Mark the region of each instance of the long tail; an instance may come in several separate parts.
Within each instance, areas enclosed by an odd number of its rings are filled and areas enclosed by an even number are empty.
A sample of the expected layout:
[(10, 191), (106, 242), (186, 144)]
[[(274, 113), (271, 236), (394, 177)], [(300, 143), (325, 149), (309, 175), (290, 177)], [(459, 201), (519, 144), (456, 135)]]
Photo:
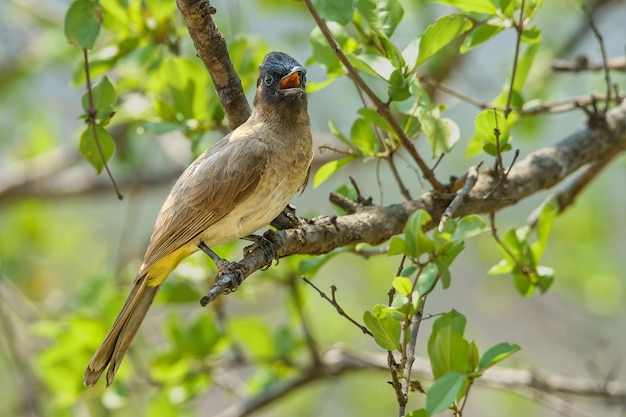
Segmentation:
[(111, 384), (122, 360), (131, 342), (144, 319), (155, 297), (159, 290), (160, 286), (148, 286), (146, 276), (142, 275), (136, 279), (135, 284), (122, 309), (101, 345), (94, 354), (85, 371), (83, 382), (85, 386), (91, 386), (95, 384), (108, 365), (107, 380), (107, 387)]

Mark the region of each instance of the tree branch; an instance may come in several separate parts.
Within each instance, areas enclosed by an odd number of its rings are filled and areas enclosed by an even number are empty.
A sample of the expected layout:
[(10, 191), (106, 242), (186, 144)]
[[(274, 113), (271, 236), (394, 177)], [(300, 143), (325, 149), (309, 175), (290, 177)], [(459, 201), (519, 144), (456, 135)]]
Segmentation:
[[(365, 352), (348, 352), (341, 348), (335, 346), (322, 354), (321, 362), (304, 370), (292, 379), (245, 401), (241, 401), (216, 415), (216, 417), (245, 417), (304, 386), (325, 379), (334, 379), (346, 373), (364, 371), (388, 371), (387, 354), (376, 354)], [(618, 381), (599, 381), (583, 378), (560, 375), (546, 371), (532, 371), (495, 367), (489, 369), (479, 378), (474, 381), (478, 385), (517, 392), (534, 399), (533, 392), (571, 394), (579, 396), (600, 397), (613, 400), (617, 403), (623, 403), (626, 398), (626, 385)], [(427, 358), (416, 357), (412, 368), (414, 376), (432, 380), (431, 366)]]
[[(480, 173), (474, 186), (462, 203), (455, 209), (454, 216), (461, 217), (471, 214), (494, 213), (531, 195), (556, 185), (585, 165), (603, 160), (608, 155), (626, 150), (626, 100), (607, 114), (606, 124), (601, 123), (579, 129), (556, 144), (534, 152), (512, 166), (505, 181), (492, 193), (493, 188), (501, 179), (491, 168)], [(361, 243), (378, 245), (401, 233), (409, 216), (418, 209), (428, 211), (433, 219), (427, 227), (434, 228), (455, 195), (427, 192), (414, 200), (388, 206), (369, 205), (361, 207), (354, 213), (342, 216), (322, 216), (303, 222), (300, 227), (268, 233), (266, 237), (272, 241), (279, 256), (283, 257), (296, 254), (321, 255), (340, 247)], [(246, 255), (240, 263), (243, 279), (268, 264), (270, 260), (262, 249), (257, 248)], [(214, 299), (229, 287), (230, 279), (223, 276), (213, 287), (207, 295), (210, 300)]]
[(232, 64), (224, 37), (215, 24), (211, 16), (218, 11), (206, 0), (177, 0), (178, 7), (185, 21), (197, 52), (198, 57), (202, 59), (211, 77), (217, 94), (227, 117), (231, 131), (247, 120), (252, 112), (245, 96), (240, 79)]

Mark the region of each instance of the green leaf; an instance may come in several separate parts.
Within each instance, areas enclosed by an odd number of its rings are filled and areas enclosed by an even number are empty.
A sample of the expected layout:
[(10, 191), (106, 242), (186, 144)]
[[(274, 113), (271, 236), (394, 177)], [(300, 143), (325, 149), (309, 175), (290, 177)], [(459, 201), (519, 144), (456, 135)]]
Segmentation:
[(526, 48), (520, 59), (518, 60), (514, 83), (513, 84), (513, 90), (519, 94), (522, 90), (524, 85), (530, 72), (536, 55), (540, 45), (539, 43), (534, 43)]
[(481, 357), (478, 366), (478, 372), (482, 372), (492, 366), (501, 361), (505, 359), (517, 351), (521, 350), (521, 347), (515, 344), (503, 343), (499, 343), (486, 351)]
[[(476, 116), (475, 121), (476, 130), (473, 137), (469, 143), (482, 143), (483, 150), (493, 156), (497, 154), (496, 142), (495, 138), (496, 128), (499, 135), (500, 153), (512, 148), (508, 143), (510, 138), (509, 133), (509, 126), (501, 111), (488, 110), (484, 110)], [(476, 156), (469, 154), (471, 145), (468, 144), (467, 156)]]
[(463, 43), (460, 48), (460, 53), (465, 53), (475, 47), (487, 41), (492, 38), (505, 28), (501, 26), (494, 26), (485, 24), (480, 26), (479, 26), (470, 32), (465, 38)]
[(462, 336), (464, 332), (467, 321), (464, 315), (454, 309), (449, 312), (439, 317), (433, 324), (432, 332), (434, 333), (439, 330), (447, 327), (451, 327), (454, 331), (458, 333)]
[(65, 36), (69, 43), (85, 49), (91, 49), (94, 45), (99, 32), (102, 20), (102, 13), (103, 9), (97, 1), (93, 0), (75, 0), (70, 6), (65, 16), (64, 27)]
[(381, 55), (369, 54), (346, 54), (349, 61), (355, 68), (368, 74), (376, 76), (384, 80), (389, 80), (391, 76), (396, 69), (389, 59)]
[(553, 283), (555, 278), (555, 273), (553, 269), (548, 267), (542, 266), (537, 266), (536, 269), (538, 274), (537, 279), (537, 285), (542, 293), (545, 293)]
[(443, 4), (459, 8), (461, 10), (467, 12), (471, 12), (478, 13), (495, 15), (497, 11), (494, 5), (492, 0), (432, 0), (432, 1)]
[(332, 74), (330, 74), (326, 79), (320, 82), (307, 82), (306, 86), (306, 90), (307, 94), (310, 94), (315, 93), (324, 89), (330, 85), (337, 77), (336, 75)]
[(363, 155), (373, 155), (377, 150), (378, 146), (378, 142), (375, 136), (374, 131), (370, 123), (362, 118), (357, 118), (354, 122), (351, 128), (350, 136), (353, 144)]
[(396, 0), (358, 0), (356, 6), (358, 11), (371, 28), (382, 33), (387, 37), (391, 36), (402, 19), (404, 11), (402, 5)]
[(429, 263), (422, 271), (418, 278), (415, 289), (420, 297), (424, 296), (431, 292), (435, 285), (437, 281), (438, 275), (438, 269), (435, 264)]
[(466, 323), (466, 318), (455, 310), (452, 311), (438, 318), (433, 325), (432, 332), (428, 342), (428, 354), (430, 359), (433, 375), (437, 379), (449, 371), (456, 371), (464, 373), (472, 371), (471, 362), (470, 345), (468, 341), (463, 338), (463, 334)]
[(392, 286), (402, 295), (407, 296), (411, 294), (413, 290), (412, 283), (410, 279), (400, 276), (394, 278), (392, 282)]
[(540, 28), (536, 27), (525, 27), (522, 33), (521, 42), (527, 44), (536, 44), (541, 42), (542, 37), (542, 33)]
[(333, 21), (345, 26), (352, 20), (353, 12), (353, 0), (312, 0), (312, 3), (321, 18)]
[(393, 350), (401, 348), (399, 342), (401, 329), (399, 321), (393, 318), (391, 309), (387, 306), (379, 304), (375, 306), (371, 311), (366, 311), (364, 314), (364, 322), (366, 326), (372, 333), (377, 344), (387, 350)]
[(419, 258), (419, 256), (431, 250), (433, 246), (433, 242), (423, 231), (422, 226), (424, 225), (432, 219), (429, 213), (420, 209), (413, 213), (409, 218), (404, 228), (405, 239), (406, 243), (407, 255), (415, 259)]
[(477, 215), (469, 215), (464, 217), (458, 222), (455, 230), (452, 237), (452, 240), (460, 240), (469, 238), (483, 233), (489, 229), (489, 227), (485, 221), (481, 217)]
[(471, 341), (469, 349), (469, 356), (468, 360), (469, 366), (470, 371), (474, 371), (478, 365), (479, 363), (479, 358), (478, 349), (475, 343)]
[(451, 14), (439, 18), (433, 24), (429, 25), (421, 38), (416, 66), (422, 63), (428, 58), (433, 55), (447, 45), (458, 36), (467, 31), (472, 27), (472, 22), (466, 16), (459, 14)]
[(422, 409), (414, 410), (405, 415), (405, 417), (430, 417), (430, 416), (424, 408), (420, 408)]
[(107, 130), (100, 126), (96, 125), (95, 128), (95, 133), (103, 155), (100, 155), (94, 134), (94, 128), (88, 125), (81, 135), (79, 149), (81, 153), (96, 170), (99, 174), (102, 170), (106, 161), (107, 163), (114, 151), (115, 147), (113, 139)]
[(539, 214), (535, 228), (537, 235), (537, 240), (530, 246), (535, 260), (538, 262), (541, 258), (545, 249), (552, 227), (554, 218), (558, 213), (558, 204), (555, 199), (551, 199), (543, 205)]
[(356, 112), (360, 115), (367, 121), (382, 129), (384, 131), (391, 134), (393, 130), (391, 126), (387, 120), (382, 116), (380, 114), (377, 110), (370, 108), (361, 108)]
[(347, 164), (353, 161), (356, 157), (349, 156), (341, 159), (328, 162), (321, 166), (316, 172), (314, 176), (313, 183), (313, 187), (316, 188), (324, 182), (342, 167)]
[(391, 256), (392, 255), (406, 255), (406, 243), (404, 239), (400, 237), (396, 236), (393, 236), (390, 241), (389, 249), (388, 250), (387, 254)]
[[(117, 95), (115, 89), (108, 79), (105, 75), (92, 89), (92, 96), (94, 107), (97, 111), (96, 116), (97, 119), (101, 120), (109, 118), (113, 111), (113, 107), (117, 99)], [(87, 91), (82, 98), (82, 105), (85, 112), (89, 112), (89, 97)]]
[(332, 120), (333, 119), (329, 119), (328, 124), (330, 130), (335, 136), (338, 139), (345, 144), (352, 146), (351, 142), (349, 140), (337, 127)]
[(428, 113), (424, 112), (421, 116), (420, 120), (422, 129), (431, 148), (433, 157), (437, 157), (443, 153), (448, 153), (459, 139), (460, 137), (460, 131), (457, 124), (453, 120), (446, 118), (435, 117)]
[(525, 297), (529, 297), (533, 295), (536, 289), (536, 288), (530, 281), (528, 276), (518, 272), (517, 273), (514, 269), (513, 274), (513, 282), (516, 289), (521, 295)]
[[(309, 39), (309, 43), (311, 47), (313, 57), (316, 62), (326, 67), (328, 74), (339, 74), (343, 73), (342, 66), (336, 55), (328, 44), (324, 36), (319, 28), (315, 27), (311, 32)], [(348, 54), (352, 52), (356, 46), (356, 41), (349, 37), (344, 27), (334, 22), (328, 22), (327, 25), (333, 36), (341, 47), (344, 53)]]
[(445, 374), (440, 378), (435, 381), (428, 391), (425, 407), (428, 414), (431, 415), (444, 411), (450, 407), (460, 393), (462, 387), (468, 380), (467, 376), (460, 373), (452, 371)]

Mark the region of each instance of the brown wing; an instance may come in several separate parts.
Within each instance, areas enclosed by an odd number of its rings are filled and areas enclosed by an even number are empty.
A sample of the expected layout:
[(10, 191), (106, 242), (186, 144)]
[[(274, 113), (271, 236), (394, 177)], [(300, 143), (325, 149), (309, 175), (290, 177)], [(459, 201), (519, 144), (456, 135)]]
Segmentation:
[(180, 248), (206, 229), (220, 220), (240, 201), (248, 197), (256, 188), (268, 162), (268, 156), (266, 145), (253, 137), (238, 137), (237, 140), (229, 141), (230, 134), (199, 156), (183, 173), (177, 181), (165, 202), (158, 216), (152, 236), (145, 255), (143, 269), (148, 269), (156, 262)]

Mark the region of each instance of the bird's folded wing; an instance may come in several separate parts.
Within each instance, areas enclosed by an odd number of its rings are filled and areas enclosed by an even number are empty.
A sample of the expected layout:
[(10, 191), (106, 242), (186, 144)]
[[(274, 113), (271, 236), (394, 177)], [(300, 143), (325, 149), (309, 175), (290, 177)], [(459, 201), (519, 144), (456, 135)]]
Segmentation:
[(255, 190), (268, 163), (268, 152), (265, 144), (253, 138), (230, 141), (226, 137), (197, 158), (183, 173), (171, 191), (158, 216), (155, 228), (144, 258), (143, 270), (147, 270), (156, 262), (185, 245), (205, 230), (219, 221), (232, 210), (235, 205), (249, 197)]

